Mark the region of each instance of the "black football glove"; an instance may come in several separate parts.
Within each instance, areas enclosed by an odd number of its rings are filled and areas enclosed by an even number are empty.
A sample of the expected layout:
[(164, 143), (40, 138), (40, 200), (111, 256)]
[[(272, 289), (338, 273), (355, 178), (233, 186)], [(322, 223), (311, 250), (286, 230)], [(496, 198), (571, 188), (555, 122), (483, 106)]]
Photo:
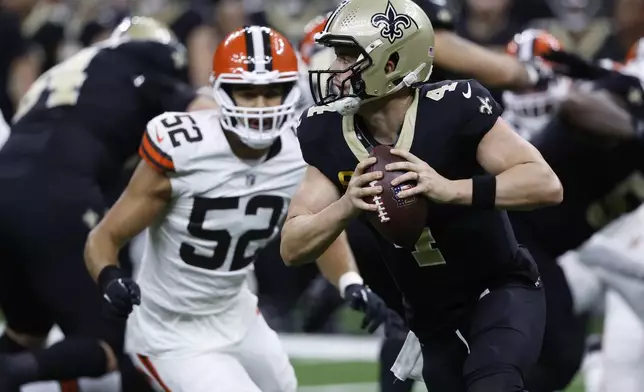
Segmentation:
[(382, 299), (376, 294), (371, 291), (367, 286), (355, 283), (347, 286), (344, 291), (344, 298), (346, 303), (353, 309), (363, 312), (365, 315), (361, 325), (362, 330), (366, 328), (369, 333), (373, 333), (381, 324), (387, 320), (389, 310)]
[(107, 266), (99, 273), (98, 281), (104, 300), (105, 307), (110, 315), (126, 319), (133, 309), (133, 305), (139, 305), (141, 301), (141, 293), (140, 288), (136, 282), (126, 275), (124, 271), (115, 266)]
[(391, 309), (388, 309), (388, 314), (387, 319), (385, 323), (385, 336), (390, 339), (405, 340), (408, 334), (409, 330), (403, 318), (395, 311)]
[(557, 73), (565, 75), (574, 79), (593, 80), (599, 79), (608, 75), (611, 71), (587, 60), (575, 54), (563, 51), (550, 51), (542, 56), (542, 58), (552, 63), (554, 71)]

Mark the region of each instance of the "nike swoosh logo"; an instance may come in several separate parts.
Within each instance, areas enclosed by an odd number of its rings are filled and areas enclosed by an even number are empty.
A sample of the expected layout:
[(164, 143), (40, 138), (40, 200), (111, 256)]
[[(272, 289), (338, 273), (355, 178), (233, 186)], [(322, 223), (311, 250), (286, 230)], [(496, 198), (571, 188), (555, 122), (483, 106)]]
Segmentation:
[(471, 87), (469, 83), (469, 82), (467, 83), (468, 89), (466, 93), (462, 93), (463, 96), (468, 99), (471, 98)]
[(163, 138), (159, 136), (158, 131), (156, 133), (156, 140), (160, 143), (164, 140)]

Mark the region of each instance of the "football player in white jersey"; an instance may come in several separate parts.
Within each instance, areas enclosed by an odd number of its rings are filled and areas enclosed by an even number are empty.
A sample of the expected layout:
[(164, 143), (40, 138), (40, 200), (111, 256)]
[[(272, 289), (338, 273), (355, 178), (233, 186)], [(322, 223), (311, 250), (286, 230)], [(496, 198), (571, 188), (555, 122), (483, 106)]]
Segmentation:
[[(278, 232), (291, 198), (302, 177), (305, 166), (292, 125), (300, 92), (298, 88), (298, 61), (292, 45), (281, 35), (268, 27), (250, 26), (231, 33), (217, 48), (213, 61), (213, 90), (219, 109), (187, 113), (165, 113), (149, 122), (140, 150), (142, 160), (122, 196), (88, 238), (85, 255), (88, 269), (101, 288), (106, 303), (114, 313), (126, 316), (129, 312), (126, 346), (136, 363), (162, 391), (295, 392), (297, 384), (293, 369), (276, 333), (268, 327), (257, 308), (257, 299), (246, 286), (246, 276), (256, 253)], [(121, 245), (148, 226), (150, 231), (137, 281), (128, 280), (118, 267), (117, 253)]]

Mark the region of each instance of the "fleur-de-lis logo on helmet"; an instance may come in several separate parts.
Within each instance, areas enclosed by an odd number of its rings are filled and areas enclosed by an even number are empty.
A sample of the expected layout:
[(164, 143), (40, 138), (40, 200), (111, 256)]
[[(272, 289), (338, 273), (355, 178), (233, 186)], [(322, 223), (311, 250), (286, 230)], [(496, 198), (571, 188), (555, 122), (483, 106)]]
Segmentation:
[(380, 34), (383, 38), (387, 38), (391, 44), (397, 39), (402, 38), (404, 32), (403, 28), (408, 29), (414, 21), (406, 14), (398, 14), (391, 2), (388, 2), (386, 10), (384, 13), (378, 13), (372, 16), (371, 23), (375, 28), (381, 28)]

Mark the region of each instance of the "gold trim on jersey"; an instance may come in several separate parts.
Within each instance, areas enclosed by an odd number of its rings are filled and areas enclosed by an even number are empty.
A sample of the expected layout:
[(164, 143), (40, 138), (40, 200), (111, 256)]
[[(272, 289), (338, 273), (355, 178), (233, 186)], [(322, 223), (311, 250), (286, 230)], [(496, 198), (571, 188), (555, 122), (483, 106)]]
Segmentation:
[[(394, 147), (398, 149), (409, 151), (413, 141), (415, 133), (415, 126), (419, 101), (420, 101), (419, 93), (419, 89), (416, 89), (413, 102), (406, 112), (401, 131)], [(342, 119), (342, 129), (344, 138), (347, 145), (357, 159), (361, 161), (369, 157), (369, 153), (358, 138), (355, 129), (355, 119), (353, 115), (351, 116), (344, 116)]]

